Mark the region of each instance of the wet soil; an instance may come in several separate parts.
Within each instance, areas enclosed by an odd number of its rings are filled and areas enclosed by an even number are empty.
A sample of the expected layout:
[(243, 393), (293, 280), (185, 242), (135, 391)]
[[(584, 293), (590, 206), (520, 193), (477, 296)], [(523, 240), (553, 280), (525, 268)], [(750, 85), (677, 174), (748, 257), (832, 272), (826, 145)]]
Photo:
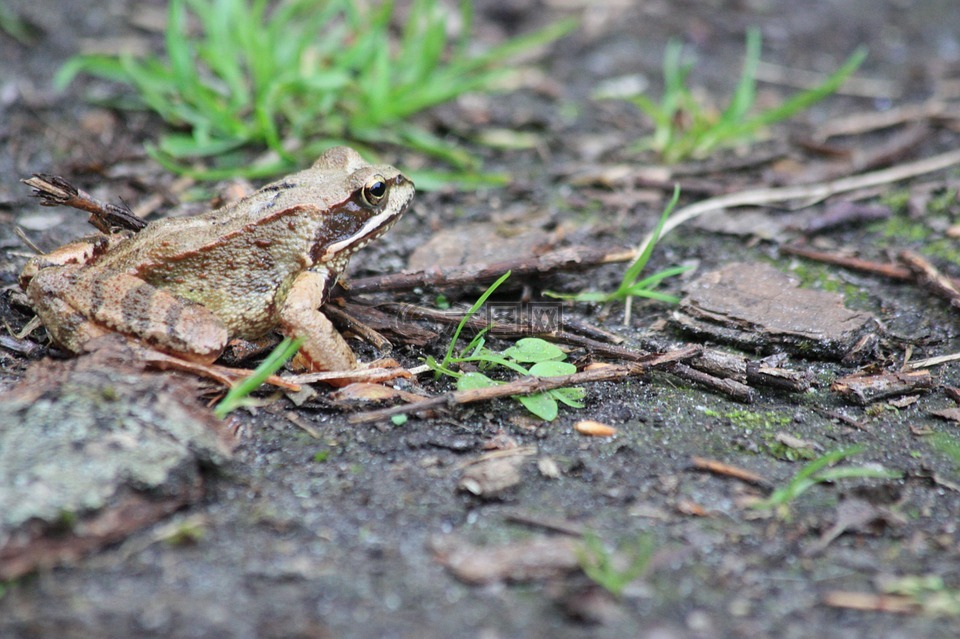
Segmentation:
[[(856, 406), (830, 391), (830, 382), (857, 370), (839, 362), (792, 356), (790, 367), (811, 372), (816, 382), (805, 394), (760, 389), (749, 406), (659, 372), (622, 382), (590, 385), (582, 410), (564, 409), (553, 423), (537, 422), (512, 400), (452, 408), (434, 418), (356, 425), (322, 397), (297, 408), (285, 399), (235, 417), (240, 439), (232, 459), (206, 471), (204, 498), (173, 516), (82, 560), (0, 584), (0, 637), (809, 637), (960, 637), (959, 605), (894, 612), (828, 606), (834, 592), (881, 594), (894, 578), (932, 575), (942, 579), (941, 594), (960, 590), (959, 468), (930, 443), (929, 433), (956, 433), (956, 424), (929, 414), (954, 405), (942, 389), (960, 385), (960, 369), (952, 362), (933, 369), (939, 386), (916, 401)], [(775, 145), (838, 116), (923, 100), (960, 79), (960, 14), (950, 0), (813, 2), (752, 1), (582, 3), (480, 3), (478, 36), (489, 41), (571, 14), (582, 17), (581, 28), (554, 46), (538, 65), (546, 75), (532, 87), (492, 100), (443, 107), (438, 118), (465, 134), (481, 122), (536, 134), (543, 142), (535, 152), (479, 151), (489, 166), (516, 176), (508, 190), (420, 194), (414, 211), (383, 239), (353, 260), (353, 276), (395, 272), (432, 233), (469, 223), (527, 225), (574, 243), (628, 247), (649, 230), (665, 202), (666, 192), (574, 187), (570, 171), (625, 160), (624, 142), (645, 133), (645, 123), (626, 104), (589, 99), (598, 80), (643, 73), (658, 92), (660, 58), (669, 37), (684, 38), (699, 57), (693, 80), (715, 95), (725, 95), (736, 81), (746, 28), (762, 28), (765, 61), (820, 72), (832, 70), (859, 44), (871, 52), (859, 75), (879, 81), (897, 97), (836, 96), (776, 132)], [(117, 88), (91, 81), (74, 83), (64, 94), (50, 89), (51, 75), (78, 48), (125, 37), (156, 46), (155, 34), (137, 21), (156, 8), (149, 2), (55, 3), (39, 0), (6, 4), (36, 28), (33, 44), (21, 44), (0, 33), (0, 232), (2, 284), (13, 287), (25, 252), (13, 231), (18, 224), (45, 250), (89, 231), (81, 214), (38, 208), (17, 180), (37, 171), (63, 174), (101, 198), (135, 203), (168, 188), (173, 179), (143, 157), (142, 144), (163, 129), (151, 116), (91, 106), (82, 95), (110, 96)], [(701, 274), (734, 262), (765, 262), (800, 278), (805, 287), (843, 292), (849, 309), (876, 317), (883, 329), (871, 362), (894, 371), (909, 351), (914, 359), (960, 351), (957, 312), (917, 287), (780, 255), (777, 242), (684, 227), (661, 242), (653, 268), (689, 261)], [(556, 534), (512, 520), (516, 516), (577, 525), (628, 556), (648, 534), (656, 550), (648, 571), (617, 598), (607, 597), (578, 571), (518, 583), (477, 586), (461, 582), (436, 559), (438, 544), (457, 540), (490, 547)], [(900, 470), (902, 480), (846, 480), (809, 489), (781, 517), (744, 506), (764, 489), (692, 468), (693, 456), (722, 460), (783, 486), (803, 465), (776, 443), (781, 432), (828, 450), (861, 444), (864, 450), (848, 462)], [(955, 197), (933, 216), (912, 218), (899, 209), (892, 221), (843, 227), (826, 235), (825, 246), (883, 260), (904, 247), (921, 251), (960, 214)], [(618, 334), (632, 347), (691, 339), (664, 327), (670, 307), (638, 303), (626, 327), (619, 307), (565, 306), (563, 313)], [(521, 482), (489, 500), (458, 489), (464, 464), (504, 441), (537, 448), (519, 468)], [(528, 292), (612, 288), (623, 266), (526, 281)], [(856, 499), (875, 509), (880, 526), (860, 526), (821, 545), (820, 538), (839, 520), (838, 504)], [(33, 361), (24, 355), (0, 350), (0, 389), (12, 388)], [(912, 153), (918, 157), (957, 147), (958, 133), (938, 128)], [(775, 174), (758, 170), (710, 177), (726, 187), (766, 184)], [(616, 426), (614, 438), (588, 438), (573, 428), (584, 417)], [(398, 347), (394, 355), (410, 367), (426, 354), (441, 355), (443, 339), (425, 347)], [(932, 259), (951, 276), (960, 275), (960, 262), (942, 242)], [(29, 317), (3, 294), (2, 319), (16, 331)], [(377, 298), (432, 305), (436, 290)], [(442, 291), (454, 301), (470, 303), (482, 291)], [(448, 382), (422, 378), (428, 393), (448, 391)], [(764, 84), (761, 100), (787, 93), (783, 86)], [(875, 202), (904, 191), (892, 187), (874, 193)], [(957, 173), (945, 172), (926, 179), (947, 184)], [(519, 300), (519, 286), (499, 299)], [(882, 133), (850, 144), (878, 143)]]

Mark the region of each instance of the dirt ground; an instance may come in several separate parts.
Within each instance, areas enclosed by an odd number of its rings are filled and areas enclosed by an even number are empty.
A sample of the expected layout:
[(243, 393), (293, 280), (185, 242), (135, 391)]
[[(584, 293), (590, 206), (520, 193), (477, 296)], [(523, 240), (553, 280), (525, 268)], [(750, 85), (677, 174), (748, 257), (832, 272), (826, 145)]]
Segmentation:
[[(843, 293), (847, 308), (874, 317), (879, 342), (859, 364), (793, 354), (785, 367), (811, 375), (812, 387), (803, 393), (756, 387), (748, 405), (666, 371), (587, 386), (584, 409), (563, 409), (553, 423), (537, 422), (512, 400), (457, 406), (396, 425), (388, 420), (357, 424), (320, 389), (320, 395), (299, 407), (284, 399), (234, 417), (239, 441), (230, 461), (206, 460), (202, 496), (184, 508), (87, 557), (0, 583), (0, 637), (611, 637), (944, 638), (960, 636), (960, 467), (930, 443), (930, 433), (956, 433), (957, 423), (930, 414), (955, 405), (947, 389), (960, 386), (956, 362), (933, 367), (934, 385), (912, 403), (895, 396), (862, 406), (830, 389), (832, 382), (865, 366), (895, 372), (904, 361), (960, 352), (957, 311), (917, 285), (799, 259), (778, 250), (799, 234), (785, 227), (770, 234), (731, 232), (732, 221), (712, 227), (685, 225), (663, 240), (652, 262), (653, 269), (686, 262), (697, 270), (665, 287), (675, 294), (697, 277), (733, 262), (764, 263), (797, 277), (805, 288)], [(774, 150), (779, 159), (745, 169), (703, 169), (679, 176), (686, 204), (713, 192), (779, 184), (828, 167), (826, 152), (802, 151), (798, 142), (838, 117), (942, 98), (960, 100), (960, 13), (951, 0), (542, 3), (478, 2), (477, 37), (490, 42), (571, 14), (583, 23), (534, 64), (543, 72), (518, 92), (445, 106), (433, 117), (457, 134), (501, 128), (534, 134), (541, 143), (530, 151), (479, 150), (488, 168), (510, 172), (516, 179), (508, 189), (418, 194), (414, 209), (391, 232), (352, 260), (352, 278), (400, 271), (414, 251), (440, 232), (494, 227), (532, 233), (549, 245), (628, 248), (649, 230), (669, 195), (663, 185), (583, 182), (575, 176), (627, 161), (624, 143), (645, 133), (645, 122), (624, 103), (591, 101), (590, 92), (604, 79), (643, 74), (658, 95), (661, 56), (670, 37), (682, 38), (699, 59), (693, 79), (713, 95), (727, 95), (736, 81), (746, 29), (757, 25), (764, 35), (763, 61), (822, 73), (834, 69), (860, 44), (870, 52), (857, 77), (870, 80), (864, 95), (839, 95), (813, 108), (745, 156), (722, 155), (729, 162)], [(13, 231), (18, 224), (44, 250), (89, 231), (83, 214), (39, 207), (18, 179), (37, 172), (62, 174), (102, 199), (136, 204), (172, 188), (173, 179), (144, 157), (143, 144), (163, 129), (152, 116), (92, 106), (82, 95), (109, 97), (117, 87), (87, 79), (58, 94), (49, 85), (61, 63), (84, 46), (157, 45), (155, 33), (144, 27), (161, 3), (13, 1), (4, 4), (37, 28), (31, 45), (0, 35), (0, 231), (3, 321), (16, 332), (30, 315), (10, 301), (26, 251)], [(923, 252), (948, 275), (960, 276), (960, 260), (948, 232), (960, 217), (955, 169), (875, 190), (866, 201), (893, 210), (885, 220), (847, 224), (820, 235), (817, 248), (887, 262), (905, 248)], [(859, 444), (864, 450), (845, 463), (899, 470), (901, 480), (849, 479), (811, 487), (780, 517), (744, 505), (789, 480), (803, 467), (777, 440), (778, 433), (806, 441), (822, 452)], [(615, 598), (574, 567), (520, 573), (518, 563), (551, 563), (523, 544), (544, 540), (559, 549), (589, 530), (620, 560), (650, 542), (655, 550), (645, 572)], [(564, 321), (591, 324), (624, 338), (622, 346), (642, 350), (712, 344), (676, 330), (670, 306), (637, 302), (629, 326), (622, 326), (622, 306), (564, 306)], [(520, 446), (519, 481), (490, 498), (459, 489), (469, 463), (493, 449), (513, 450)], [(497, 299), (508, 303), (546, 290), (614, 287), (624, 266), (515, 280)], [(471, 583), (450, 564), (500, 548), (519, 551), (487, 584)], [(956, 149), (959, 130), (934, 122), (926, 135), (887, 166)], [(483, 291), (481, 286), (378, 294), (367, 299), (433, 305), (437, 292), (468, 305)], [(46, 349), (26, 354), (0, 348), (0, 390), (10, 391)], [(393, 354), (405, 367), (442, 352), (450, 329), (424, 323), (442, 336), (426, 346), (398, 345)], [(714, 459), (759, 474), (767, 487), (694, 468), (693, 457)], [(834, 142), (848, 153), (876, 148), (897, 133), (888, 129)], [(583, 418), (615, 426), (614, 437), (588, 437), (573, 428)], [(907, 600), (894, 586), (913, 576), (933, 585)], [(449, 390), (449, 383), (424, 374), (419, 381), (430, 395)], [(793, 90), (778, 83), (762, 83), (761, 103)], [(932, 193), (917, 212), (899, 202)], [(605, 360), (575, 347), (570, 361)], [(774, 220), (783, 210), (772, 206), (759, 211)], [(149, 394), (164, 392), (151, 372)], [(858, 520), (843, 504), (867, 509)]]

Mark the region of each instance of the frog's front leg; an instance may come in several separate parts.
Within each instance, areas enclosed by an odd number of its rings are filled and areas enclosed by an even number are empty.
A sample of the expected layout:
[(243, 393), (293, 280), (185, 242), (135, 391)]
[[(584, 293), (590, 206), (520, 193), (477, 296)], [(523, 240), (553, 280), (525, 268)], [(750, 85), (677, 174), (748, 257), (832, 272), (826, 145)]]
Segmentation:
[(280, 320), (282, 332), (289, 337), (299, 337), (304, 340), (300, 350), (293, 363), (294, 368), (312, 371), (345, 371), (357, 368), (356, 357), (345, 340), (333, 326), (329, 319), (319, 310), (327, 295), (327, 283), (330, 277), (327, 273), (305, 271), (296, 278), (280, 311)]
[(68, 265), (41, 269), (33, 275), (26, 288), (31, 304), (54, 341), (64, 348), (75, 353), (81, 352), (85, 343), (94, 338), (113, 332), (131, 336), (154, 348), (200, 363), (211, 363), (219, 357), (229, 337), (223, 322), (205, 307), (157, 288), (134, 276), (93, 266)]

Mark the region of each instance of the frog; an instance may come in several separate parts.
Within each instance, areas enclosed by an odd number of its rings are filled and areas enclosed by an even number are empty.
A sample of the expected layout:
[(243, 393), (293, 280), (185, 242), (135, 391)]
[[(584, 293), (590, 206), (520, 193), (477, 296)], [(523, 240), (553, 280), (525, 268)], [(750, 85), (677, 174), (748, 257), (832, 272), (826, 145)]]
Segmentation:
[(99, 233), (30, 259), (20, 274), (19, 283), (52, 341), (66, 352), (78, 354), (102, 336), (120, 334), (156, 350), (201, 365), (215, 362), (232, 339), (255, 343), (276, 330), (288, 337), (303, 339), (293, 365), (297, 371), (351, 371), (360, 367), (356, 355), (321, 309), (355, 253), (390, 229), (408, 209), (415, 193), (414, 183), (391, 165), (367, 163), (355, 149), (341, 146), (328, 149), (308, 168), (278, 180), (237, 201), (199, 215), (161, 219), (147, 224), (142, 230)]

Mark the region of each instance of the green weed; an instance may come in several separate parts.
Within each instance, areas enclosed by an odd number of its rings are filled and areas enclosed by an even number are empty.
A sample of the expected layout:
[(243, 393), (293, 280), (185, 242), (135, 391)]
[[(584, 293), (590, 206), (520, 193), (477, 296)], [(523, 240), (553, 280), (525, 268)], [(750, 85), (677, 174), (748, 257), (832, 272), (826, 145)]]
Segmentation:
[(249, 395), (263, 384), (268, 377), (273, 374), (296, 354), (302, 343), (302, 338), (293, 339), (285, 338), (261, 363), (250, 376), (231, 388), (223, 399), (215, 406), (214, 413), (217, 417), (222, 419), (234, 410), (243, 406), (256, 404), (256, 402), (250, 399)]
[(0, 30), (12, 38), (18, 41), (21, 45), (27, 46), (32, 45), (36, 38), (35, 28), (22, 18), (12, 9), (2, 2), (0, 2)]
[(862, 452), (862, 445), (828, 452), (807, 464), (785, 485), (776, 489), (767, 499), (754, 504), (755, 509), (776, 509), (779, 515), (784, 518), (788, 517), (790, 503), (815, 484), (850, 478), (869, 478), (896, 479), (902, 476), (900, 472), (877, 468), (845, 466), (828, 467), (848, 457)]
[(940, 433), (931, 435), (927, 440), (936, 450), (950, 458), (956, 467), (960, 470), (960, 440), (957, 439), (947, 434)]
[(718, 148), (753, 142), (764, 128), (790, 118), (837, 91), (843, 83), (860, 65), (866, 56), (866, 51), (862, 48), (856, 50), (845, 63), (818, 87), (795, 94), (777, 106), (751, 115), (756, 98), (756, 73), (761, 53), (761, 38), (759, 30), (753, 29), (747, 32), (745, 59), (737, 86), (727, 107), (718, 114), (709, 106), (702, 103), (688, 86), (687, 80), (693, 64), (681, 62), (683, 45), (675, 40), (670, 41), (666, 49), (663, 64), (664, 91), (659, 103), (642, 94), (627, 96), (597, 96), (601, 98), (612, 97), (626, 99), (634, 104), (652, 120), (655, 128), (653, 134), (636, 145), (637, 150), (651, 149), (657, 152), (665, 163), (675, 163), (690, 158), (704, 158)]
[(920, 610), (924, 614), (931, 616), (948, 617), (955, 617), (960, 616), (960, 589), (948, 588), (940, 575), (929, 575), (908, 575), (896, 578), (889, 578), (881, 580), (881, 588), (885, 593), (908, 597)]
[[(136, 97), (132, 106), (151, 109), (179, 131), (166, 134), (148, 151), (168, 168), (197, 177), (214, 179), (229, 176), (265, 177), (308, 164), (328, 147), (346, 142), (364, 151), (385, 144), (400, 145), (439, 158), (459, 170), (475, 170), (476, 162), (456, 145), (408, 121), (411, 116), (470, 91), (492, 91), (511, 70), (506, 63), (517, 54), (560, 37), (576, 26), (574, 21), (562, 21), (479, 54), (468, 52), (473, 3), (459, 2), (460, 37), (455, 42), (447, 34), (447, 16), (438, 0), (414, 0), (398, 38), (393, 33), (394, 2), (388, 1), (369, 6), (356, 0), (184, 0), (170, 0), (164, 55), (147, 57), (88, 55), (74, 57), (57, 73), (56, 84), (63, 88), (80, 72), (131, 85)], [(269, 148), (266, 159), (251, 165), (245, 148)], [(193, 164), (197, 158), (214, 159), (213, 167), (200, 169)]]
[[(593, 581), (618, 598), (628, 585), (643, 575), (655, 550), (653, 538), (648, 534), (641, 535), (620, 547), (616, 553), (610, 551), (597, 534), (590, 532), (584, 536), (582, 545), (578, 550), (578, 559), (584, 573)], [(617, 562), (616, 555), (626, 558), (626, 562)]]
[[(457, 342), (464, 327), (493, 293), (510, 275), (509, 270), (489, 287), (471, 307), (458, 324), (442, 361), (438, 362), (432, 357), (426, 357), (426, 364), (435, 371), (435, 376), (446, 375), (456, 378), (457, 390), (465, 390), (489, 387), (503, 384), (479, 371), (462, 372), (452, 367), (465, 363), (473, 364), (486, 371), (499, 367), (525, 376), (550, 377), (569, 375), (577, 371), (573, 364), (563, 361), (567, 355), (557, 346), (539, 338), (522, 338), (503, 351), (495, 351), (485, 347), (485, 335), (489, 327), (478, 332), (459, 355), (455, 354)], [(526, 395), (511, 396), (542, 420), (551, 421), (557, 417), (560, 403), (581, 409), (585, 390), (574, 387), (564, 387)]]
[(677, 186), (671, 199), (654, 228), (651, 241), (646, 244), (643, 251), (630, 265), (625, 272), (617, 289), (609, 293), (590, 291), (573, 294), (565, 294), (548, 291), (543, 292), (546, 296), (580, 302), (594, 302), (605, 303), (613, 301), (622, 301), (632, 297), (641, 297), (674, 304), (680, 301), (674, 296), (654, 290), (663, 280), (682, 274), (692, 267), (680, 266), (664, 269), (642, 279), (639, 279), (650, 258), (666, 222), (679, 200), (680, 190)]

